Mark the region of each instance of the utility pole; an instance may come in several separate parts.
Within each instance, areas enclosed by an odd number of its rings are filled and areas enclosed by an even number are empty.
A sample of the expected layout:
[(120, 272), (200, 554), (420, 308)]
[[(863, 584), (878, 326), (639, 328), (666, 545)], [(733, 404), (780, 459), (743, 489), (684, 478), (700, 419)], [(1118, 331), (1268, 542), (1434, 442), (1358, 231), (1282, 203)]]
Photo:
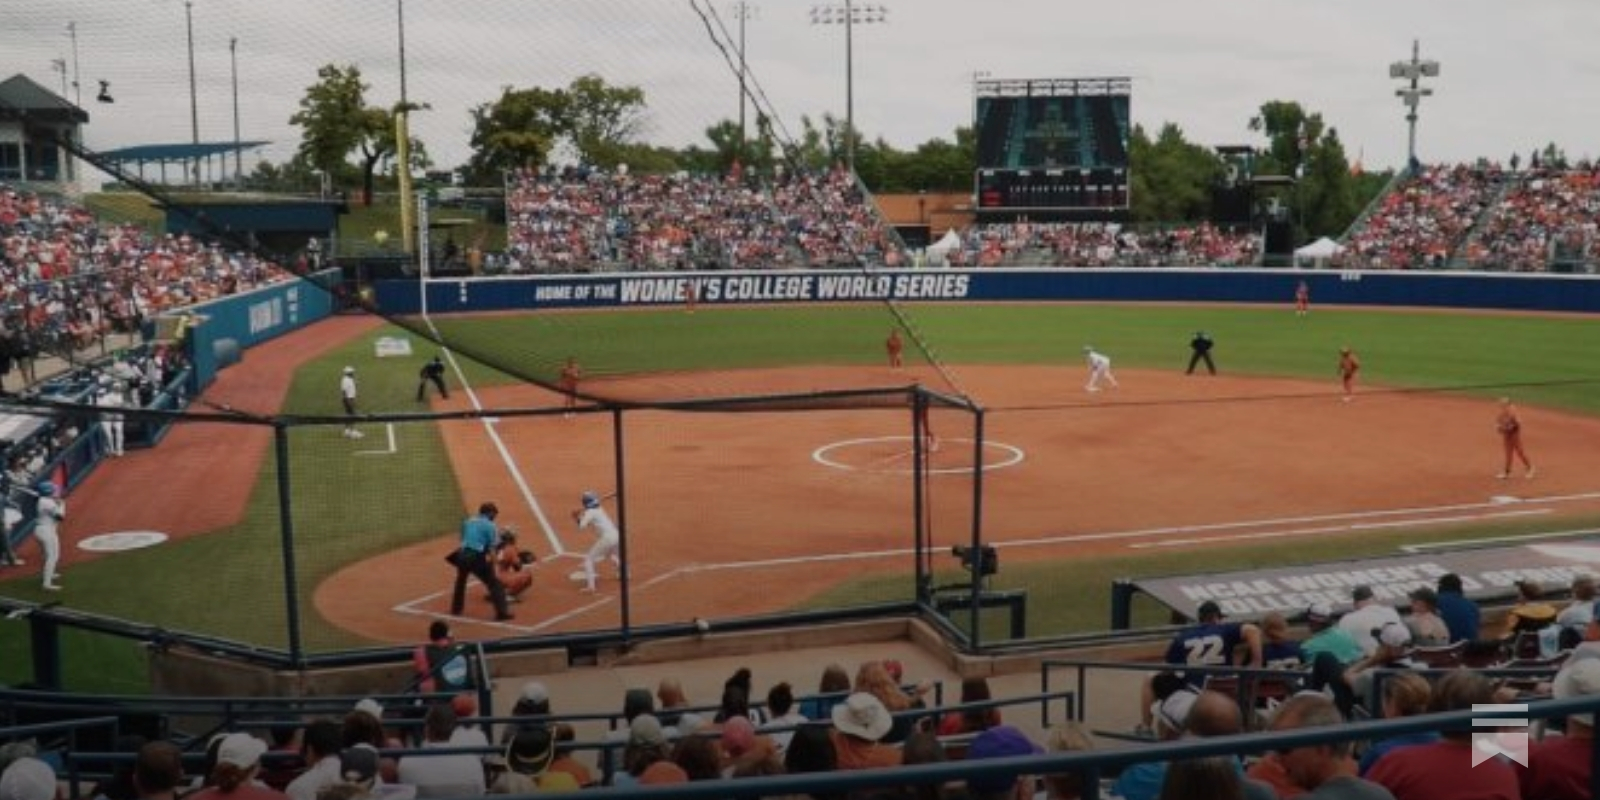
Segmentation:
[(240, 117), (236, 50), (238, 41), (237, 37), (230, 37), (229, 44), (232, 85), (234, 149), (235, 157), (235, 182), (238, 189), (243, 187), (242, 158), (240, 150)]
[[(188, 61), (191, 103), (191, 116), (192, 142), (196, 147), (197, 154), (199, 144), (196, 75), (192, 18), (192, 0), (185, 0), (185, 6), (188, 47)], [(198, 153), (192, 160), (192, 175), (194, 184), (197, 188), (200, 183), (200, 163)]]
[(759, 8), (750, 4), (747, 0), (740, 0), (732, 6), (732, 13), (738, 23), (739, 93), (739, 153), (743, 153), (744, 144), (747, 140), (746, 101), (748, 95), (747, 84), (746, 37), (746, 22), (759, 18)]
[(408, 118), (410, 107), (407, 93), (404, 12), (404, 0), (397, 0), (400, 100), (395, 110), (397, 187), (399, 196), (402, 234), (401, 239), (402, 251), (408, 253), (414, 252), (414, 245), (417, 240), (413, 224), (414, 204), (409, 159), (409, 127)]
[(81, 108), (82, 104), (78, 49), (75, 22), (68, 22), (68, 30), (71, 43), (73, 66), (73, 72), (71, 84), (75, 95), (75, 104)]

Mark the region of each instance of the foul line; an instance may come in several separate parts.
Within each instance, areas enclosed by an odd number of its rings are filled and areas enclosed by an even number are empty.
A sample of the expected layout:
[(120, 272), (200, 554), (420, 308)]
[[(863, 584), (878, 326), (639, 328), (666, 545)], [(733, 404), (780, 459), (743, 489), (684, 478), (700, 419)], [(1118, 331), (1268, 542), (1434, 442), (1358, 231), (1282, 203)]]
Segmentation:
[(1583, 529), (1573, 529), (1536, 534), (1514, 535), (1468, 540), (1457, 540), (1407, 545), (1402, 545), (1400, 549), (1408, 553), (1416, 553), (1464, 545), (1474, 545), (1581, 537), (1600, 533), (1600, 528), (1587, 528)]
[[(485, 432), (494, 446), (523, 498), (530, 508), (547, 538), (552, 554), (562, 554), (566, 552), (519, 468), (517, 466), (490, 419), (479, 420)], [(442, 346), (442, 350), (475, 411), (482, 412), (484, 408), (475, 392), (471, 387), (450, 348)], [(443, 338), (429, 318), (423, 317), (438, 342)]]
[(397, 446), (394, 423), (386, 423), (387, 433), (388, 449), (384, 450), (369, 450), (355, 451), (354, 455), (389, 455), (397, 453)]

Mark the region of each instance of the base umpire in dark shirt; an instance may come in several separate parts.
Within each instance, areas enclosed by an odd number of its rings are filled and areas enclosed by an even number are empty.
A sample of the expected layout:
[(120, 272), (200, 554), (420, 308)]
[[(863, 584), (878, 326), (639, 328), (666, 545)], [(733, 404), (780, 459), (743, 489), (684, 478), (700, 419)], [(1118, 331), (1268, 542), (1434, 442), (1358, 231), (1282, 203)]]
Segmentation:
[(418, 403), (424, 400), (427, 385), (430, 381), (437, 389), (442, 398), (448, 399), (449, 395), (444, 379), (445, 368), (440, 356), (436, 355), (433, 359), (424, 365), (420, 371), (417, 398)]
[(1203, 361), (1211, 375), (1216, 375), (1216, 368), (1210, 352), (1215, 344), (1205, 331), (1197, 331), (1190, 343), (1192, 355), (1185, 374), (1193, 374), (1197, 365)]

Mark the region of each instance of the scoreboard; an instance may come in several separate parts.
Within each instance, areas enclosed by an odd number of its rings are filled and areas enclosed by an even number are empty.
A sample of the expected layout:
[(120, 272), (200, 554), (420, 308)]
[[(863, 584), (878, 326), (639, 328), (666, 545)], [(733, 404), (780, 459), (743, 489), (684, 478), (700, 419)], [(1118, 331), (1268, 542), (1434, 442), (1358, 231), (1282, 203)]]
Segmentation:
[(978, 211), (1114, 211), (1128, 208), (1128, 148), (1131, 81), (1126, 78), (1092, 78), (1088, 79), (1010, 80), (978, 81), (975, 86), (974, 128), (977, 140), (976, 198)]

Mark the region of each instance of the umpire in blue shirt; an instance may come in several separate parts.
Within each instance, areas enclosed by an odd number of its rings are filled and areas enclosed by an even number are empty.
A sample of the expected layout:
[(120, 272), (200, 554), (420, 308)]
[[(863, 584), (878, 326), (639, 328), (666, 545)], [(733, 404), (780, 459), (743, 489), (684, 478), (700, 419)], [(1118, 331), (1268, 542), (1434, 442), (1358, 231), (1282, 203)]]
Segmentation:
[(1197, 331), (1190, 343), (1192, 354), (1185, 374), (1193, 374), (1198, 364), (1203, 361), (1210, 375), (1216, 375), (1216, 367), (1211, 355), (1211, 351), (1214, 345), (1212, 338), (1204, 331)]
[(486, 501), (480, 507), (477, 515), (467, 518), (461, 525), (461, 543), (454, 560), (457, 571), (452, 597), (451, 614), (457, 616), (463, 613), (467, 578), (470, 573), (487, 587), (496, 612), (496, 622), (514, 618), (507, 608), (507, 599), (503, 587), (495, 575), (491, 560), (499, 535), (494, 521), (498, 515), (497, 505)]

